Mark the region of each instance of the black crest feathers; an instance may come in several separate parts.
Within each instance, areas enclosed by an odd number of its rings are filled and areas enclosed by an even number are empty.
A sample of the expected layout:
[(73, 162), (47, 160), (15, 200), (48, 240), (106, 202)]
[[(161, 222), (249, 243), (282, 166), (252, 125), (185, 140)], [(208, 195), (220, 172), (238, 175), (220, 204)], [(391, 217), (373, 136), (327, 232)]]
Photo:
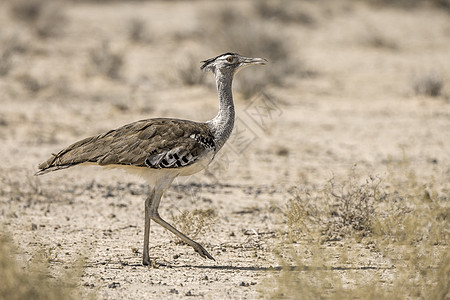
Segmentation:
[(230, 55), (239, 55), (236, 53), (228, 52), (217, 56), (213, 58), (208, 59), (200, 62), (204, 64), (199, 68), (202, 70), (203, 70), (207, 71), (208, 69), (207, 67), (218, 58), (223, 56)]

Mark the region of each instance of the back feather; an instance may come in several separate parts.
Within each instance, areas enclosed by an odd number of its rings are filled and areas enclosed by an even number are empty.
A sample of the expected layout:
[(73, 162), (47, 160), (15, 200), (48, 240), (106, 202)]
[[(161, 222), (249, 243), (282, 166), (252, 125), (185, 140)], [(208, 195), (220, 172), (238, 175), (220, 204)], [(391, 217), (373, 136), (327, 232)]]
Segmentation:
[(102, 166), (115, 164), (154, 168), (173, 168), (182, 167), (192, 164), (207, 150), (215, 149), (214, 139), (207, 124), (184, 120), (158, 118), (138, 121), (100, 135), (83, 139), (65, 148), (38, 166), (40, 170), (34, 175), (41, 175), (53, 171), (70, 167), (78, 164), (92, 162)]

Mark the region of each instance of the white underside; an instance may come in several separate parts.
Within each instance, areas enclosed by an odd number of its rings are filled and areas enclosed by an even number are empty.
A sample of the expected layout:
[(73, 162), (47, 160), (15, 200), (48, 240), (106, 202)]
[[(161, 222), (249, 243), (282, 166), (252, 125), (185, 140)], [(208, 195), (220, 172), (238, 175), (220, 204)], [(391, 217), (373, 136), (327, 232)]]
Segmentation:
[[(139, 176), (144, 179), (148, 182), (150, 186), (156, 189), (167, 189), (175, 178), (179, 176), (188, 176), (199, 172), (205, 168), (210, 164), (214, 157), (214, 151), (209, 151), (193, 164), (185, 167), (175, 168), (170, 168), (154, 169), (146, 167), (140, 167), (128, 165), (116, 165), (118, 164), (102, 166), (105, 169), (120, 169), (125, 171), (130, 174)], [(99, 165), (94, 163), (84, 163), (83, 165)]]

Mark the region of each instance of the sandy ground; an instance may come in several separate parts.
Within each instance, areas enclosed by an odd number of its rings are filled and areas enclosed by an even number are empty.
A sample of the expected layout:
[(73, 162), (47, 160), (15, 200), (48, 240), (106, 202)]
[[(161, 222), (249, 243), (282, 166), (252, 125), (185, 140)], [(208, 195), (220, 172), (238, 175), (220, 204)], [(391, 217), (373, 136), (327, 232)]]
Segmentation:
[[(1, 9), (0, 28), (2, 43), (14, 35), (25, 49), (12, 57), (12, 68), (7, 75), (0, 77), (0, 145), (2, 184), (0, 220), (14, 237), (26, 262), (40, 249), (51, 249), (51, 267), (54, 272), (74, 268), (80, 255), (86, 260), (80, 289), (108, 299), (168, 299), (172, 298), (251, 299), (261, 296), (267, 281), (278, 273), (280, 262), (273, 249), (283, 250), (282, 241), (286, 222), (283, 214), (292, 187), (321, 185), (333, 176), (342, 176), (355, 166), (362, 176), (387, 174), (387, 161), (400, 161), (406, 157), (423, 182), (437, 174), (450, 175), (450, 61), (450, 20), (445, 11), (427, 8), (408, 10), (349, 4), (307, 5), (304, 9), (317, 20), (311, 26), (268, 19), (271, 30), (283, 30), (292, 60), (299, 60), (313, 76), (290, 75), (282, 87), (265, 81), (263, 93), (246, 100), (236, 92), (237, 126), (228, 144), (207, 171), (188, 178), (179, 178), (163, 197), (159, 213), (168, 220), (186, 210), (213, 208), (217, 215), (214, 225), (196, 238), (215, 258), (215, 262), (202, 259), (189, 246), (177, 244), (171, 235), (153, 223), (151, 229), (151, 255), (160, 265), (155, 268), (141, 266), (145, 199), (148, 188), (141, 180), (116, 171), (106, 171), (96, 167), (76, 168), (33, 178), (37, 165), (52, 153), (77, 140), (140, 119), (156, 117), (173, 117), (203, 121), (215, 116), (218, 105), (212, 75), (208, 73), (204, 85), (186, 86), (176, 81), (178, 67), (193, 53), (199, 61), (233, 49), (221, 49), (215, 45), (206, 46), (197, 36), (207, 25), (204, 16), (225, 7), (217, 3), (195, 2), (158, 2), (97, 4), (93, 3), (67, 4), (64, 8), (66, 22), (59, 36), (39, 39), (23, 24), (13, 20), (7, 9)], [(111, 79), (92, 72), (89, 51), (106, 39), (113, 50), (123, 55), (124, 65), (119, 79)], [(360, 272), (369, 276), (389, 277), (393, 264), (355, 244), (359, 257), (354, 264), (337, 272)], [(437, 74), (445, 84), (440, 97), (415, 95), (412, 81), (429, 73)], [(127, 22), (136, 16), (145, 20), (150, 41), (135, 43), (127, 40)], [(228, 4), (233, 10), (251, 9), (251, 2), (233, 2)], [(278, 62), (272, 60), (268, 66), (242, 72), (265, 72)], [(300, 254), (309, 248), (306, 241), (297, 245)], [(375, 44), (376, 37), (381, 39), (381, 46)]]

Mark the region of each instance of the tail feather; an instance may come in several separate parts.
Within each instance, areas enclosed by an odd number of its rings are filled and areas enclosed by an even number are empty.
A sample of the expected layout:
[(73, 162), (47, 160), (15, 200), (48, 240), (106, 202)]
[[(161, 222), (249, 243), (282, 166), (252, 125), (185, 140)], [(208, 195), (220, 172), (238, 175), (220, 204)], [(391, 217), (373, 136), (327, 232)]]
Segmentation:
[(34, 174), (34, 176), (38, 176), (46, 174), (50, 172), (59, 170), (68, 168), (74, 165), (65, 165), (63, 166), (54, 166), (46, 168), (43, 168), (39, 170), (39, 171)]
[(99, 154), (98, 148), (94, 146), (96, 144), (92, 142), (99, 137), (90, 137), (75, 143), (67, 147), (56, 154), (52, 154), (50, 158), (38, 166), (39, 171), (35, 173), (36, 176), (45, 174), (56, 170), (65, 169), (78, 164), (89, 162), (95, 162)]

